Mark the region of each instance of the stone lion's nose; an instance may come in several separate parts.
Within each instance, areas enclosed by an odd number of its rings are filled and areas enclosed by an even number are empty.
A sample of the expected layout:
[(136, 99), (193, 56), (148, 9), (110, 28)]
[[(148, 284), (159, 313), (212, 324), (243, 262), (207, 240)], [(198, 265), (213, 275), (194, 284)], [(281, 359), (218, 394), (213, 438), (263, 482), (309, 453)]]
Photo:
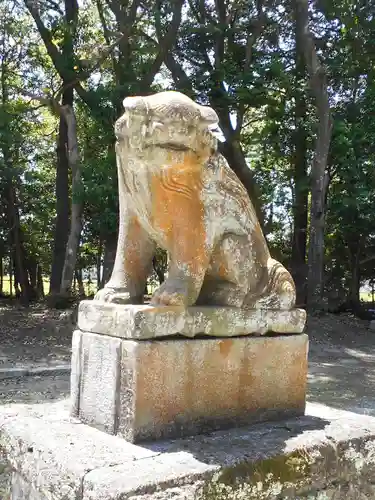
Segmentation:
[(144, 107), (144, 103), (142, 98), (140, 97), (126, 97), (123, 101), (123, 105), (126, 111), (127, 110), (132, 110), (142, 108)]
[(207, 106), (199, 106), (202, 119), (206, 122), (207, 125), (216, 125), (220, 122), (218, 116), (215, 111), (211, 108)]

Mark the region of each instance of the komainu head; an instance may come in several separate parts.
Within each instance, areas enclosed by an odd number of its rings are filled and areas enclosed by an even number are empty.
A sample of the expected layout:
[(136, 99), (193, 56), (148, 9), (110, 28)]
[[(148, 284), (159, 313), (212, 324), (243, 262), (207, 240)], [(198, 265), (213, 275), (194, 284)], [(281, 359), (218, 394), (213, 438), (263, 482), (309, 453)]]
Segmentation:
[(115, 132), (119, 142), (126, 141), (129, 147), (138, 150), (145, 148), (159, 148), (184, 151), (190, 150), (199, 153), (206, 151), (215, 151), (217, 147), (217, 141), (211, 132), (212, 128), (218, 125), (218, 117), (212, 108), (199, 105), (183, 94), (173, 91), (167, 91), (144, 97), (128, 97), (123, 100), (124, 113), (116, 123)]

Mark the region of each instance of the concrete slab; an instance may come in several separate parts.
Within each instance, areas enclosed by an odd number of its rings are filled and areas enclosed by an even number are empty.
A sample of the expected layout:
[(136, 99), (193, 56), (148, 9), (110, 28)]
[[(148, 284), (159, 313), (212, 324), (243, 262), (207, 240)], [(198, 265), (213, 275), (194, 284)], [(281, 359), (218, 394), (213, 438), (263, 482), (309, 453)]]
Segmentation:
[[(254, 425), (250, 427), (217, 432), (192, 438), (136, 446), (80, 423), (68, 416), (68, 405), (64, 402), (37, 406), (15, 405), (0, 408), (0, 450), (13, 471), (13, 499), (23, 500), (161, 500), (173, 498), (177, 500), (259, 500), (280, 498), (297, 499), (369, 499), (374, 497), (375, 461), (375, 418), (332, 409), (319, 404), (308, 404), (306, 416), (280, 422)], [(1, 492), (1, 499), (9, 497), (9, 481), (0, 481), (8, 489)]]
[(295, 309), (287, 311), (259, 309), (255, 310), (249, 310), (230, 307), (190, 307), (186, 309), (182, 307), (157, 307), (146, 305), (123, 305), (90, 300), (92, 301), (82, 301), (79, 306), (78, 319), (78, 328), (83, 331), (129, 339), (149, 339), (180, 335), (187, 337), (194, 337), (198, 335), (221, 337), (232, 337), (253, 334), (264, 334), (268, 332), (294, 334), (303, 332), (306, 320), (306, 312), (302, 309)]
[(132, 341), (101, 335), (76, 331), (73, 338), (73, 356), (71, 385), (72, 401), (72, 414), (84, 422), (107, 432), (121, 436), (132, 442), (190, 435), (262, 421), (302, 415), (305, 408), (308, 338), (305, 334), (271, 337), (254, 337), (157, 340)]

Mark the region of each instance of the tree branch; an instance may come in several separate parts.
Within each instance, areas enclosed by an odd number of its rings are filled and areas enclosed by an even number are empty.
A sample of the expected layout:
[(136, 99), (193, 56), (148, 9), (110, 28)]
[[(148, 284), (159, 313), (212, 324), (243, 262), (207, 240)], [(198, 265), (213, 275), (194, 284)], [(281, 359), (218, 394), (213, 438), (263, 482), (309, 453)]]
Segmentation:
[(47, 29), (42, 20), (35, 0), (24, 0), (26, 6), (33, 18), (50, 57), (56, 69), (64, 83), (64, 85), (72, 85), (84, 102), (91, 108), (93, 105), (93, 101), (90, 93), (85, 90), (79, 82), (77, 75), (72, 68), (67, 68), (63, 57), (53, 42), (51, 32)]
[(129, 0), (120, 2), (117, 0), (107, 0), (107, 4), (114, 14), (119, 30), (123, 35), (120, 46), (121, 54), (121, 64), (128, 68), (130, 57), (130, 36), (135, 23), (138, 8), (140, 5), (140, 0), (133, 0), (128, 13), (125, 12), (129, 7)]
[(193, 89), (192, 83), (190, 79), (180, 63), (175, 59), (173, 55), (169, 52), (166, 56), (165, 63), (171, 74), (176, 86), (180, 91), (184, 91), (186, 93), (192, 98), (194, 97), (195, 93)]
[(361, 260), (360, 260), (359, 264), (362, 265), (372, 261), (375, 260), (375, 255), (371, 255), (373, 256), (370, 256)]
[(42, 106), (46, 106), (50, 108), (52, 112), (59, 115), (61, 112), (61, 106), (57, 100), (54, 97), (42, 96), (16, 86), (13, 86), (14, 91), (15, 90), (25, 97), (29, 97), (31, 101), (38, 101)]
[[(206, 21), (206, 13), (209, 21), (213, 23), (214, 21), (211, 16), (207, 13), (205, 4), (204, 0), (198, 0), (199, 4), (199, 11), (196, 9), (192, 0), (188, 0), (189, 7), (193, 13), (196, 19), (197, 23), (201, 25), (201, 28), (204, 28)], [(211, 62), (208, 55), (206, 51), (202, 51), (202, 56), (207, 67), (211, 70), (213, 70)]]
[(88, 79), (94, 71), (100, 67), (101, 65), (108, 57), (113, 51), (117, 45), (119, 45), (125, 36), (126, 35), (122, 35), (117, 39), (113, 43), (106, 47), (103, 47), (102, 53), (99, 53), (97, 57), (85, 62), (85, 65), (92, 66), (87, 70), (78, 74), (76, 78), (75, 82), (77, 82)]
[(101, 2), (101, 0), (96, 0), (96, 5), (99, 17), (103, 30), (103, 34), (105, 39), (108, 46), (110, 45), (110, 36), (108, 27), (106, 23), (103, 6)]
[(216, 0), (215, 3), (218, 18), (219, 22), (219, 26), (216, 30), (215, 51), (215, 70), (220, 72), (224, 57), (225, 51), (225, 30), (227, 18), (226, 13), (226, 9), (225, 0)]
[(184, 0), (174, 0), (174, 4), (172, 20), (165, 36), (159, 42), (159, 51), (150, 67), (150, 69), (146, 75), (142, 79), (140, 85), (141, 91), (147, 91), (152, 84), (156, 74), (159, 70), (167, 55), (170, 52), (176, 41), (177, 34), (181, 23), (181, 13)]
[[(92, 111), (97, 112), (99, 106), (96, 98), (93, 92), (85, 90), (80, 81), (87, 79), (95, 69), (97, 69), (113, 50), (122, 40), (126, 36), (124, 34), (109, 46), (98, 58), (94, 63), (94, 65), (90, 70), (77, 74), (74, 69), (66, 66), (64, 57), (53, 42), (51, 32), (47, 29), (42, 20), (35, 0), (24, 0), (26, 6), (33, 18), (35, 22), (40, 35), (46, 47), (48, 53), (57, 72), (63, 81), (63, 84), (57, 92), (54, 98), (56, 102), (60, 95), (68, 88), (73, 87), (82, 100)], [(105, 116), (105, 113), (100, 115)]]
[[(245, 52), (245, 60), (243, 72), (244, 76), (249, 70), (253, 55), (253, 51), (255, 44), (262, 32), (265, 26), (267, 18), (263, 10), (263, 0), (257, 0), (257, 8), (258, 16), (251, 34), (248, 34)], [(240, 102), (238, 106), (238, 110), (236, 115), (237, 121), (235, 132), (236, 134), (240, 134), (243, 124), (244, 116), (246, 108), (244, 102)]]

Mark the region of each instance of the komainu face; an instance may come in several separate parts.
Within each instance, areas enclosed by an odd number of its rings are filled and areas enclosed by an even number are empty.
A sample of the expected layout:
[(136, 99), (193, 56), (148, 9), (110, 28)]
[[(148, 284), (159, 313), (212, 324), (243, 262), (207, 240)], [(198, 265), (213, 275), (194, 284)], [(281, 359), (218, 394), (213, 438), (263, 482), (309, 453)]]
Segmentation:
[(127, 144), (134, 154), (147, 154), (147, 150), (161, 148), (171, 151), (192, 151), (197, 153), (206, 149), (216, 148), (216, 141), (208, 128), (218, 124), (218, 118), (215, 112), (210, 108), (200, 106), (184, 95), (176, 92), (163, 92), (146, 98), (130, 97), (123, 101), (125, 111), (123, 115), (116, 123), (115, 132), (119, 142), (123, 141)]
[(145, 284), (150, 270), (156, 244), (168, 251), (170, 262), (167, 279), (153, 295), (152, 305), (190, 306), (195, 304), (252, 308), (291, 309), (295, 304), (295, 288), (290, 274), (280, 263), (271, 258), (251, 201), (241, 183), (217, 150), (217, 142), (211, 130), (218, 122), (217, 114), (210, 108), (198, 105), (186, 96), (177, 92), (163, 92), (147, 97), (131, 97), (124, 100), (124, 114), (115, 125), (119, 186), (120, 214), (119, 238), (115, 264), (111, 280), (95, 297), (100, 300), (134, 304), (142, 302)]

